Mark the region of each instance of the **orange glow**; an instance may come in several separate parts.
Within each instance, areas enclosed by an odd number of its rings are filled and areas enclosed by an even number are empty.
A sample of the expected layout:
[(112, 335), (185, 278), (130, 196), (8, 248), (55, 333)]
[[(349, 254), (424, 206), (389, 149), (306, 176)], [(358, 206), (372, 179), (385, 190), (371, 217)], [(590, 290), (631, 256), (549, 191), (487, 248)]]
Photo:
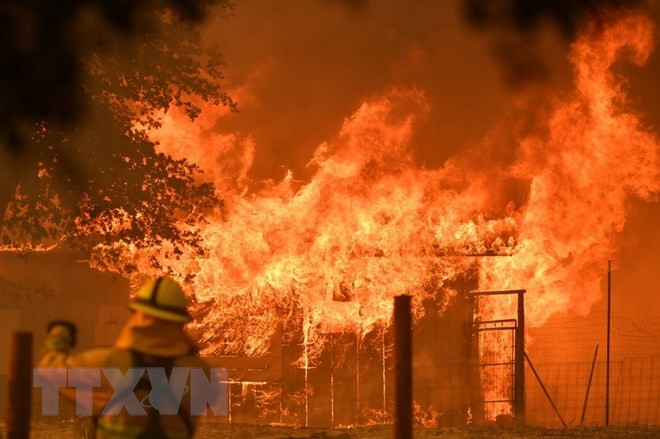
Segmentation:
[[(610, 70), (621, 57), (628, 56), (637, 64), (643, 64), (652, 50), (652, 23), (644, 17), (631, 15), (620, 19), (601, 31), (594, 26), (573, 44), (570, 57), (575, 73), (575, 91), (565, 99), (558, 102), (548, 123), (549, 135), (544, 139), (526, 139), (521, 142), (520, 158), (511, 171), (522, 178), (531, 177), (528, 203), (518, 218), (518, 242), (510, 258), (490, 258), (482, 262), (480, 283), (484, 289), (527, 288), (526, 310), (528, 321), (532, 326), (541, 326), (553, 313), (569, 311), (585, 315), (602, 296), (600, 284), (607, 263), (617, 248), (617, 235), (623, 228), (626, 218), (626, 202), (630, 196), (649, 197), (659, 190), (658, 168), (658, 139), (652, 133), (645, 131), (637, 117), (627, 107), (621, 79)], [(506, 315), (515, 316), (515, 296), (485, 304), (482, 310), (485, 317)], [(486, 399), (501, 399), (502, 386), (485, 384)], [(485, 351), (498, 351), (497, 339), (481, 340)], [(508, 407), (502, 403), (495, 414), (508, 412)], [(504, 307), (508, 298), (508, 311)]]
[(652, 35), (653, 25), (646, 17), (632, 15), (622, 18), (600, 32), (595, 25), (572, 45), (570, 57), (575, 73), (575, 92), (557, 104), (548, 125), (549, 137), (524, 139), (520, 146), (520, 158), (511, 170), (513, 175), (530, 178), (529, 201), (518, 218), (518, 242), (512, 257), (483, 260), (480, 282), (485, 289), (526, 288), (530, 293), (527, 309), (530, 323), (539, 326), (553, 313), (569, 310), (583, 315), (601, 298), (600, 283), (607, 263), (617, 248), (617, 235), (623, 228), (626, 218), (626, 203), (629, 197), (636, 196), (648, 199), (659, 190), (658, 165), (658, 138), (643, 128), (639, 120), (626, 106), (626, 97), (622, 85), (626, 82), (610, 70), (620, 58), (626, 56), (639, 65), (644, 63), (653, 47)]
[[(302, 320), (304, 352), (297, 365), (309, 369), (326, 346), (328, 333), (349, 332), (362, 336), (391, 322), (393, 295), (412, 294), (415, 317), (424, 314), (423, 300), (479, 263), (480, 289), (526, 289), (528, 325), (540, 326), (554, 313), (568, 311), (586, 313), (601, 297), (600, 283), (606, 262), (617, 249), (617, 236), (626, 221), (626, 201), (633, 196), (649, 199), (659, 191), (658, 138), (642, 127), (638, 118), (626, 106), (625, 88), (612, 68), (623, 55), (642, 65), (652, 49), (652, 23), (642, 16), (629, 15), (600, 30), (595, 25), (572, 45), (570, 58), (575, 70), (575, 91), (555, 102), (546, 137), (522, 138), (515, 163), (505, 169), (479, 169), (469, 159), (479, 151), (470, 151), (449, 160), (439, 169), (425, 169), (415, 165), (412, 136), (430, 108), (423, 91), (414, 88), (396, 89), (366, 100), (346, 119), (335, 138), (319, 146), (308, 164), (316, 171), (308, 182), (298, 182), (290, 172), (280, 181), (251, 181), (248, 175), (256, 146), (249, 137), (214, 132), (215, 120), (225, 115), (209, 109), (199, 124), (190, 124), (173, 114), (163, 118), (163, 127), (152, 135), (161, 141), (160, 150), (198, 162), (225, 202), (224, 208), (207, 217), (208, 223), (201, 226), (206, 256), (184, 254), (179, 261), (166, 261), (181, 279), (194, 275), (188, 286), (196, 300), (197, 323), (208, 345), (205, 354), (263, 355), (270, 335), (279, 324), (295, 318)], [(501, 199), (499, 183), (515, 179), (527, 182), (530, 194), (522, 205), (493, 208), (493, 199)], [(514, 317), (515, 303), (501, 296), (480, 306), (481, 319)], [(131, 257), (145, 274), (149, 273), (148, 250), (130, 249)], [(502, 389), (483, 376), (487, 399), (503, 399)], [(497, 341), (482, 338), (484, 352), (504, 349)], [(438, 414), (431, 411), (417, 415), (434, 420)], [(490, 416), (508, 412), (502, 407), (497, 407)]]

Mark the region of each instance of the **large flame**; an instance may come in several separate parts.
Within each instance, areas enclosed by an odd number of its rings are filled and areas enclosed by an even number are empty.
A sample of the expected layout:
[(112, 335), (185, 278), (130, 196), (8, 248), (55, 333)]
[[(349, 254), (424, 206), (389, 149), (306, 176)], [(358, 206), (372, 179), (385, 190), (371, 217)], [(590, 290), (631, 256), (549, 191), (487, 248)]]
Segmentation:
[(584, 314), (601, 298), (599, 283), (606, 269), (607, 262), (618, 249), (617, 235), (623, 228), (626, 218), (626, 203), (632, 195), (648, 199), (658, 192), (660, 181), (658, 177), (658, 140), (656, 135), (644, 129), (638, 117), (628, 108), (622, 78), (612, 73), (612, 68), (621, 57), (625, 56), (642, 66), (653, 48), (652, 39), (653, 24), (649, 19), (638, 15), (627, 15), (601, 30), (595, 25), (572, 45), (570, 57), (575, 73), (575, 92), (557, 103), (548, 124), (548, 138), (528, 138), (521, 141), (519, 159), (511, 169), (513, 175), (530, 178), (529, 200), (518, 218), (518, 242), (512, 257), (484, 261), (481, 272), (483, 288), (525, 288), (531, 293), (526, 308), (532, 325), (541, 325), (552, 313), (569, 310)]
[(506, 218), (486, 220), (479, 213), (487, 196), (481, 184), (465, 185), (464, 178), (453, 165), (439, 171), (414, 168), (410, 140), (415, 122), (428, 110), (422, 91), (394, 90), (365, 102), (344, 124), (335, 140), (320, 145), (310, 163), (318, 169), (309, 182), (298, 186), (291, 176), (247, 195), (230, 187), (220, 186), (226, 197), (226, 213), (210, 221), (202, 233), (209, 257), (196, 260), (193, 286), (197, 299), (214, 309), (202, 325), (217, 328), (243, 353), (254, 354), (263, 351), (267, 335), (281, 320), (301, 312), (310, 346), (320, 331), (326, 333), (350, 331), (364, 335), (379, 325), (387, 325), (391, 317), (393, 295), (408, 293), (415, 297), (417, 316), (423, 312), (421, 302), (432, 291), (470, 266), (472, 261), (454, 256), (493, 248), (500, 252), (509, 248), (501, 236), (509, 236), (515, 223)]
[[(622, 231), (626, 218), (626, 203), (631, 195), (648, 199), (658, 192), (658, 140), (655, 135), (643, 129), (639, 120), (628, 108), (621, 78), (612, 72), (612, 66), (625, 54), (638, 65), (643, 65), (652, 49), (652, 22), (643, 16), (628, 15), (601, 30), (595, 26), (573, 44), (570, 57), (575, 73), (575, 89), (570, 96), (557, 102), (548, 124), (547, 138), (527, 138), (521, 142), (518, 162), (511, 167), (511, 175), (530, 179), (529, 199), (517, 219), (518, 241), (511, 257), (483, 260), (480, 272), (480, 282), (484, 289), (527, 289), (526, 312), (531, 326), (541, 326), (553, 313), (569, 311), (585, 315), (601, 297), (600, 283), (608, 261), (617, 250), (617, 234)], [(514, 296), (499, 297), (482, 305), (482, 316), (515, 315)], [(498, 377), (483, 371), (482, 376), (486, 400), (506, 400), (507, 386), (497, 382)], [(495, 361), (507, 342), (493, 333), (483, 334), (481, 344), (485, 358)], [(510, 405), (501, 404), (492, 406), (491, 416), (510, 413)]]
[[(411, 293), (416, 317), (425, 312), (421, 302), (478, 263), (481, 289), (527, 289), (527, 324), (540, 326), (554, 313), (570, 310), (584, 314), (601, 298), (600, 285), (606, 262), (618, 248), (617, 235), (625, 224), (627, 200), (633, 196), (650, 199), (658, 194), (658, 140), (628, 107), (623, 82), (611, 69), (623, 55), (641, 66), (652, 51), (652, 22), (641, 15), (628, 14), (603, 27), (593, 26), (572, 45), (570, 59), (575, 71), (575, 89), (570, 95), (556, 98), (545, 135), (521, 139), (512, 164), (497, 169), (476, 165), (474, 149), (447, 161), (440, 169), (425, 169), (415, 165), (412, 137), (416, 124), (422, 123), (429, 106), (423, 91), (414, 88), (393, 90), (367, 100), (344, 122), (336, 138), (319, 146), (308, 164), (316, 170), (308, 181), (297, 181), (290, 172), (280, 181), (253, 181), (248, 177), (256, 146), (249, 135), (214, 132), (214, 120), (225, 115), (209, 111), (200, 125), (190, 124), (175, 114), (167, 115), (160, 130), (153, 133), (163, 151), (195, 160), (215, 183), (225, 203), (223, 209), (208, 217), (201, 230), (206, 255), (187, 255), (166, 263), (183, 279), (188, 279), (197, 304), (198, 326), (204, 329), (208, 353), (259, 354), (266, 351), (270, 333), (279, 325), (295, 319), (302, 327), (305, 354), (299, 365), (307, 368), (324, 346), (328, 333), (353, 332), (359, 336), (390, 324), (393, 295)], [(482, 304), (481, 319), (514, 315), (513, 299), (499, 298)], [(510, 181), (525, 182), (529, 196), (516, 206), (500, 190)], [(148, 273), (147, 253), (131, 253), (139, 268)], [(456, 292), (447, 289), (446, 299)]]

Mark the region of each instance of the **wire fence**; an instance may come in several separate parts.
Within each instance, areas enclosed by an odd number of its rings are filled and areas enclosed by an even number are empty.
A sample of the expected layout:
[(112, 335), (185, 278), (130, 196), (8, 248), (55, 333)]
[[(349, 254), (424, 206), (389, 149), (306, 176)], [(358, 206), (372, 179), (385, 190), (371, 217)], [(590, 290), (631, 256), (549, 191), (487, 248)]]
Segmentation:
[[(604, 314), (580, 318), (553, 319), (541, 328), (529, 330), (527, 352), (549, 394), (561, 415), (569, 426), (605, 424), (606, 398), (606, 319)], [(610, 387), (610, 425), (633, 424), (660, 425), (660, 317), (637, 322), (625, 317), (612, 317), (611, 336)], [(561, 422), (533, 374), (526, 373), (527, 422), (533, 425), (553, 427), (561, 427)]]
[[(512, 405), (514, 400), (513, 331), (503, 326), (500, 331), (480, 331), (478, 364), (457, 355), (456, 345), (448, 349), (448, 338), (455, 343), (458, 337), (437, 337), (444, 332), (430, 325), (425, 332), (418, 328), (414, 354), (415, 372), (414, 384), (415, 418), (418, 425), (430, 427), (455, 427), (496, 423), (506, 426), (514, 423)], [(540, 328), (528, 328), (526, 351), (555, 407), (554, 409), (527, 361), (525, 377), (527, 425), (562, 429), (561, 416), (568, 427), (605, 425), (606, 399), (606, 319), (604, 313), (583, 318), (553, 319)], [(389, 352), (383, 353), (379, 347), (389, 346), (391, 341), (386, 337), (380, 342), (360, 349), (355, 356), (348, 355), (341, 365), (327, 356), (304, 376), (299, 372), (285, 393), (291, 392), (291, 385), (307, 396), (304, 404), (294, 401), (286, 407), (297, 407), (298, 417), (279, 416), (286, 422), (300, 423), (308, 417), (310, 425), (349, 425), (389, 422), (394, 401), (393, 386), (393, 362)], [(610, 425), (660, 425), (660, 318), (636, 322), (627, 318), (613, 317), (611, 334)], [(254, 417), (254, 411), (247, 411), (247, 417)], [(356, 351), (353, 344), (349, 352)]]

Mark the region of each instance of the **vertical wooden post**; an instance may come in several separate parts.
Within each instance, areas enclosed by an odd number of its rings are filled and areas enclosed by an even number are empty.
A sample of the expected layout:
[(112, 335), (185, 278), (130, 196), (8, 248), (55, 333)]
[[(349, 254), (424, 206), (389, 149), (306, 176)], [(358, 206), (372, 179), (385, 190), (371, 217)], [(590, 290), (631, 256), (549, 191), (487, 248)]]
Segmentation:
[(32, 333), (15, 331), (11, 336), (9, 343), (8, 391), (8, 402), (6, 412), (6, 424), (8, 439), (28, 439), (30, 431), (30, 418), (33, 368), (32, 361)]
[(394, 327), (395, 335), (394, 340), (395, 368), (395, 400), (394, 439), (412, 439), (412, 332), (411, 299), (410, 295), (402, 295), (394, 297)]
[(525, 337), (524, 293), (519, 291), (517, 294), (518, 303), (517, 316), (517, 325), (515, 331), (514, 376), (514, 416), (518, 424), (525, 424), (525, 369), (524, 365), (525, 357), (525, 349), (524, 345)]

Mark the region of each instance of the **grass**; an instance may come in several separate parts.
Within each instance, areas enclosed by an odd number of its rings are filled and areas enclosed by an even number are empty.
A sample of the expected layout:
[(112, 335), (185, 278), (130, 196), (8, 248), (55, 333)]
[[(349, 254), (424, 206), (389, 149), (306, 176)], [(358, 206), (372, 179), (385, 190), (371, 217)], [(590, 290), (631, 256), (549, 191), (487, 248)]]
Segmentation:
[[(550, 429), (530, 427), (516, 428), (500, 428), (496, 427), (480, 428), (415, 429), (414, 437), (419, 439), (446, 438), (454, 439), (503, 438), (594, 438), (625, 439), (636, 438), (660, 438), (660, 427), (637, 425), (606, 427), (588, 427), (572, 429)], [(281, 439), (305, 438), (314, 439), (380, 439), (391, 438), (393, 434), (392, 427), (388, 425), (384, 426), (362, 427), (345, 430), (320, 430), (312, 429), (238, 425), (207, 425), (200, 427), (198, 439), (225, 438), (248, 439), (258, 438)]]
[[(609, 439), (660, 438), (660, 426), (635, 425), (608, 427), (585, 427), (569, 429), (552, 429), (532, 427), (482, 427), (431, 429), (416, 428), (413, 435), (417, 439), (447, 438), (452, 439), (485, 439), (500, 438), (504, 439), (541, 438), (578, 438)], [(204, 423), (200, 427), (195, 439), (255, 439), (259, 438), (268, 439), (383, 439), (393, 437), (392, 427), (388, 425), (365, 427), (341, 430), (313, 429), (276, 426)], [(77, 438), (78, 423), (73, 421), (54, 421), (34, 421), (32, 424), (31, 439)], [(2, 437), (6, 437), (4, 425), (0, 423), (0, 431), (4, 432)]]

